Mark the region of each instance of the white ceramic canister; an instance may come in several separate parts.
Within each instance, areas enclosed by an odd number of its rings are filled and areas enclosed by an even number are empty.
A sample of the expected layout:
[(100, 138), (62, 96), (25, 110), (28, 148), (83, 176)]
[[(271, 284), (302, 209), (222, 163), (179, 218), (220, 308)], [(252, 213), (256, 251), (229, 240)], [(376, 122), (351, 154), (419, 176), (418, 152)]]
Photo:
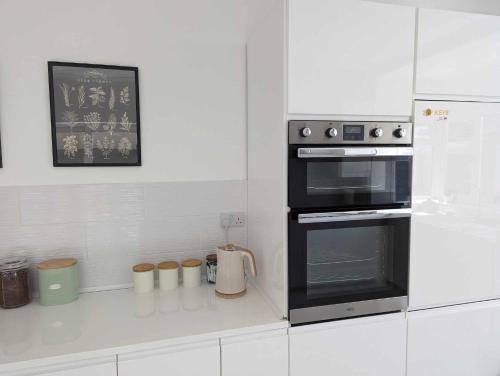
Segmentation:
[(188, 288), (192, 287), (196, 287), (201, 285), (201, 267), (202, 261), (198, 259), (189, 259), (182, 262), (183, 272), (183, 285)]
[(152, 264), (142, 263), (144, 264), (138, 264), (133, 267), (134, 277), (134, 289), (136, 293), (146, 293), (154, 291), (154, 265)]
[(178, 276), (179, 264), (174, 261), (161, 262), (158, 266), (159, 274), (159, 284), (160, 290), (165, 291), (176, 289), (178, 286)]

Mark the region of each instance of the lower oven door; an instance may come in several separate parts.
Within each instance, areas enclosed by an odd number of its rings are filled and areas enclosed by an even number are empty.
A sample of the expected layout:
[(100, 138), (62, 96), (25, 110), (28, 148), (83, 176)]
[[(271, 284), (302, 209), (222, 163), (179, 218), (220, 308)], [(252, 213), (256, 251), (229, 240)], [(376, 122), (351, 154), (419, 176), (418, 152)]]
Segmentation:
[(293, 325), (312, 322), (401, 310), (407, 308), (407, 294), (409, 262), (409, 246), (411, 213), (409, 209), (396, 209), (392, 210), (332, 213), (319, 213), (307, 214), (289, 213), (289, 248), (288, 252), (289, 276), (289, 319)]

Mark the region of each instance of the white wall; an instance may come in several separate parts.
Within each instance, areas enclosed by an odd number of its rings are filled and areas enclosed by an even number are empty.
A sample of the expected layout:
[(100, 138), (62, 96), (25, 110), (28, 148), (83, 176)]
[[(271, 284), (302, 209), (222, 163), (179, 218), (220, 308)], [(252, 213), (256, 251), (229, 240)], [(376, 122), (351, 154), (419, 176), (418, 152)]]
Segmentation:
[[(80, 2), (63, 0), (32, 1), (22, 0), (1, 0), (0, 5), (0, 123), (4, 168), (0, 170), (0, 185), (36, 185), (51, 184), (210, 180), (237, 180), (246, 178), (245, 50), (245, 36), (251, 7), (247, 0), (88, 0)], [(141, 116), (143, 167), (93, 168), (53, 168), (52, 163), (47, 64), (50, 60), (138, 66), (140, 71)]]
[(500, 0), (368, 0), (372, 1), (405, 5), (423, 8), (427, 8), (444, 9), (461, 11), (483, 13), (500, 15)]

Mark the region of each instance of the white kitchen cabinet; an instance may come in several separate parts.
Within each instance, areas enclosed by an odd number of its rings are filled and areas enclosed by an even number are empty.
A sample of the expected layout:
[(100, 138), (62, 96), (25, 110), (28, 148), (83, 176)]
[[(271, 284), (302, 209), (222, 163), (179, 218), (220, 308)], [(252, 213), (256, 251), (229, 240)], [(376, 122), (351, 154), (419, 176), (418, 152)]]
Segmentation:
[(72, 369), (66, 369), (53, 372), (43, 373), (36, 373), (37, 375), (44, 376), (90, 376), (88, 375), (97, 376), (116, 376), (116, 364), (104, 364), (102, 365), (97, 365), (78, 368)]
[(68, 361), (60, 363), (53, 363), (49, 360), (42, 359), (33, 363), (36, 364), (25, 366), (26, 365), (18, 366), (13, 363), (12, 367), (6, 367), (0, 373), (3, 376), (90, 376), (117, 376), (116, 356), (106, 356), (101, 358), (81, 360)]
[(416, 92), (422, 94), (462, 95), (479, 96), (500, 96), (500, 17), (496, 16), (429, 9), (420, 9), (418, 19), (417, 60), (416, 69)]
[(406, 340), (406, 322), (403, 313), (397, 313), (364, 318), (353, 319), (291, 328), (289, 332), (290, 350), (290, 376), (303, 376), (307, 375), (322, 376), (340, 375), (345, 376), (381, 376), (405, 376)]
[(500, 208), (498, 198), (500, 190), (500, 167), (497, 141), (500, 137), (500, 104), (490, 103), (468, 103), (437, 101), (416, 101), (415, 106), (413, 182), (412, 202), (413, 212), (411, 238), (409, 302), (411, 310), (482, 300), (500, 297)]
[(407, 376), (469, 376), (473, 375), (484, 376), (500, 376), (500, 301), (490, 301), (436, 309), (408, 313), (408, 339)]
[(226, 338), (221, 339), (222, 376), (248, 376), (263, 375), (284, 376), (288, 376), (288, 338), (286, 329), (276, 331), (259, 333), (246, 336), (242, 336)]
[(155, 376), (175, 375), (176, 376), (220, 376), (220, 348), (218, 339), (204, 342), (192, 344), (185, 344), (152, 351), (136, 352), (125, 355), (119, 355), (118, 360), (118, 364), (119, 376), (136, 376), (140, 375)]
[(415, 19), (415, 9), (410, 7), (353, 0), (289, 0), (289, 41), (288, 82), (289, 114), (411, 116), (412, 108)]

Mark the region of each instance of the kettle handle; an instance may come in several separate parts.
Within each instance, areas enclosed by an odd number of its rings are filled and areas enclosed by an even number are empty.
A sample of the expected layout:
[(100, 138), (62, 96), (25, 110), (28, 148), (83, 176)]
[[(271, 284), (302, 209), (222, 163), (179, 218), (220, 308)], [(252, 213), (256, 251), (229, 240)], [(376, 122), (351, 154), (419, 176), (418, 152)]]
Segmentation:
[(257, 270), (255, 257), (253, 253), (249, 250), (244, 248), (238, 247), (237, 247), (240, 252), (241, 252), (242, 256), (247, 257), (249, 262), (250, 270), (253, 277), (256, 277), (257, 273)]

